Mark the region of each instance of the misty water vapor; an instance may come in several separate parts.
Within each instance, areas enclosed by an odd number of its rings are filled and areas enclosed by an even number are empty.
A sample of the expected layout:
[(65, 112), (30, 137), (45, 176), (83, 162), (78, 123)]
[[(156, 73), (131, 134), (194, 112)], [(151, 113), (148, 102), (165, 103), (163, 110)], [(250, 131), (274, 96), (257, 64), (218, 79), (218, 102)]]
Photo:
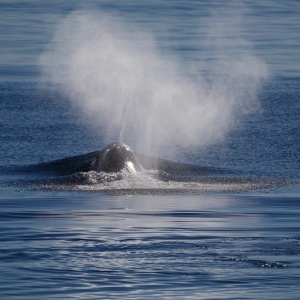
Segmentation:
[[(117, 139), (130, 145), (134, 150), (146, 153), (156, 154), (161, 149), (207, 145), (223, 139), (233, 127), (240, 115), (251, 112), (257, 105), (257, 93), (267, 74), (265, 64), (253, 56), (245, 45), (238, 41), (244, 48), (242, 55), (225, 54), (228, 47), (226, 36), (219, 39), (215, 46), (215, 51), (224, 52), (221, 60), (215, 62), (219, 67), (219, 74), (206, 76), (198, 74), (196, 79), (191, 72), (165, 53), (163, 54), (151, 33), (139, 29), (138, 25), (124, 20), (115, 15), (98, 12), (79, 11), (69, 14), (57, 27), (54, 37), (47, 50), (41, 57), (40, 62), (47, 80), (57, 84), (80, 109), (89, 115), (88, 121), (99, 125), (106, 132), (107, 142), (113, 142)], [(239, 47), (231, 41), (230, 48)]]

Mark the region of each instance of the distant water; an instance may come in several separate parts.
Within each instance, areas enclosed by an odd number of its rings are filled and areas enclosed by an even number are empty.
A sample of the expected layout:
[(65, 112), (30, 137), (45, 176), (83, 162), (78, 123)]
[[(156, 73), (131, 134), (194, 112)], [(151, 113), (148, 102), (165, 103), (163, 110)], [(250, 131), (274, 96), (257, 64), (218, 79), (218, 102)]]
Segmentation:
[[(300, 292), (300, 236), (299, 141), (300, 83), (300, 25), (298, 1), (232, 1), (223, 7), (223, 1), (88, 1), (56, 1), (42, 2), (32, 1), (1, 1), (0, 6), (0, 206), (0, 295), (5, 299), (51, 298), (128, 299), (298, 299)], [(56, 87), (41, 82), (38, 60), (41, 54), (48, 50), (56, 24), (74, 10), (81, 9), (100, 10), (134, 22), (133, 26), (152, 33), (164, 56), (176, 61), (189, 76), (201, 76), (209, 81), (212, 75), (223, 73), (222, 65), (216, 62), (238, 57), (245, 48), (266, 64), (269, 74), (258, 91), (257, 96), (260, 104), (252, 114), (240, 114), (233, 128), (224, 138), (204, 146), (179, 147), (172, 155), (162, 149), (157, 155), (162, 158), (223, 171), (215, 176), (201, 177), (200, 185), (196, 186), (194, 182), (157, 182), (148, 173), (135, 178), (129, 176), (113, 183), (92, 184), (75, 186), (54, 185), (62, 178), (45, 178), (40, 174), (24, 172), (24, 166), (50, 161), (101, 149), (108, 143), (106, 130), (98, 124), (91, 126), (88, 117), (77, 107), (70, 104), (69, 97)], [(219, 35), (226, 31), (226, 44)], [(240, 40), (239, 48), (231, 46)]]
[(211, 62), (221, 53), (214, 53), (204, 41), (211, 26), (210, 22), (212, 14), (220, 20), (225, 16), (232, 15), (223, 26), (234, 25), (235, 19), (242, 17), (244, 27), (240, 28), (242, 37), (250, 41), (256, 54), (266, 60), (274, 75), (299, 76), (300, 55), (298, 50), (300, 45), (299, 34), (300, 27), (298, 18), (299, 4), (297, 0), (291, 1), (228, 1), (231, 5), (224, 6), (223, 1), (163, 1), (155, 0), (150, 2), (130, 1), (84, 1), (66, 1), (62, 2), (57, 0), (49, 2), (29, 1), (21, 1), (7, 0), (0, 3), (1, 24), (0, 29), (1, 59), (1, 80), (16, 80), (20, 81), (35, 80), (39, 71), (36, 65), (37, 56), (42, 53), (52, 36), (54, 27), (58, 21), (72, 11), (79, 8), (100, 8), (105, 11), (114, 12), (137, 23), (141, 28), (145, 28), (155, 33), (160, 42), (162, 47), (180, 57), (185, 63), (189, 62), (211, 69)]

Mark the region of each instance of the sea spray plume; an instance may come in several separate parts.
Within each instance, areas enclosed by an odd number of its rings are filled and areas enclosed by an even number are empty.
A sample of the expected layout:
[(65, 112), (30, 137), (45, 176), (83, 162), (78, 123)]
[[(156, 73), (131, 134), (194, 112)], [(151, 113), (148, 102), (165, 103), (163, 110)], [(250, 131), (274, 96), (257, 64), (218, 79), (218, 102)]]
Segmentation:
[(208, 80), (200, 76), (196, 79), (186, 75), (179, 64), (160, 52), (157, 44), (149, 32), (138, 30), (137, 24), (131, 23), (116, 16), (95, 12), (80, 11), (72, 13), (58, 25), (53, 40), (49, 46), (49, 50), (43, 54), (40, 61), (45, 75), (53, 82), (59, 84), (62, 89), (77, 106), (90, 114), (89, 120), (102, 126), (107, 132), (107, 141), (113, 141), (118, 135), (121, 142), (125, 142), (137, 151), (154, 154), (163, 147), (176, 151), (176, 147), (204, 146), (223, 139), (233, 126), (239, 114), (250, 112), (256, 102), (257, 89), (266, 75), (264, 64), (247, 53), (227, 60), (227, 55), (221, 60), (222, 75), (213, 77)]

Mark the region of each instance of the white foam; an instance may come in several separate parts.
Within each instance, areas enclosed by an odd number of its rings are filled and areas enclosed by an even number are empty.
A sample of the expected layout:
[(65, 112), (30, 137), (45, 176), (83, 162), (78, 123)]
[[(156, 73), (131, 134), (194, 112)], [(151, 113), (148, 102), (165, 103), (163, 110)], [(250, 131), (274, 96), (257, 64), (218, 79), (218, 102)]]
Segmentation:
[(32, 182), (28, 185), (37, 189), (58, 190), (69, 190), (101, 192), (106, 192), (128, 194), (175, 194), (184, 193), (188, 194), (193, 193), (222, 192), (231, 192), (246, 191), (271, 188), (291, 184), (292, 182), (268, 179), (232, 178), (232, 179), (224, 177), (198, 178), (198, 180), (182, 181), (163, 181), (159, 179), (159, 171), (152, 170), (133, 172), (125, 169), (117, 173), (108, 173), (91, 171), (89, 172), (82, 172), (67, 176), (45, 180), (40, 180)]

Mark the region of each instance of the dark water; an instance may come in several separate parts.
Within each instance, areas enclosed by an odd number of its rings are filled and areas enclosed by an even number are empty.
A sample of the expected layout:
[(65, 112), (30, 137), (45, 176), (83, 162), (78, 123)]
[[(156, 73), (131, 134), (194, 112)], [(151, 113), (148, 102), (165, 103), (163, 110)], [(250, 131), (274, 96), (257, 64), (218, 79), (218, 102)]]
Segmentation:
[[(54, 1), (42, 3), (38, 1), (2, 1), (0, 5), (0, 55), (1, 59), (0, 108), (0, 294), (3, 299), (55, 298), (116, 299), (299, 299), (300, 257), (299, 121), (300, 103), (299, 5), (298, 1), (234, 1), (222, 8), (221, 1), (155, 1), (148, 2), (128, 1), (89, 1), (87, 6), (118, 14), (154, 34), (160, 47), (167, 57), (180, 61), (183, 70), (209, 78), (211, 74), (223, 73), (220, 64), (214, 64), (230, 49), (232, 57), (239, 55), (240, 47), (233, 50), (224, 44), (224, 52), (211, 50), (212, 44), (207, 42), (216, 29), (211, 20), (222, 19), (225, 27), (231, 28), (230, 17), (241, 20), (240, 37), (255, 56), (266, 63), (269, 73), (258, 92), (259, 108), (250, 115), (234, 114), (239, 119), (223, 140), (200, 147), (179, 148), (170, 155), (162, 150), (158, 155), (163, 158), (206, 167), (214, 171), (208, 174), (184, 174), (166, 181), (158, 180), (155, 171), (135, 174), (122, 173), (121, 180), (104, 182), (98, 180), (97, 174), (89, 173), (63, 178), (25, 171), (24, 167), (102, 149), (109, 141), (102, 126), (91, 126), (87, 116), (71, 104), (69, 97), (54, 86), (40, 84), (38, 58), (49, 46), (55, 24), (75, 9), (83, 8), (79, 1)], [(236, 35), (227, 39), (236, 41)]]

